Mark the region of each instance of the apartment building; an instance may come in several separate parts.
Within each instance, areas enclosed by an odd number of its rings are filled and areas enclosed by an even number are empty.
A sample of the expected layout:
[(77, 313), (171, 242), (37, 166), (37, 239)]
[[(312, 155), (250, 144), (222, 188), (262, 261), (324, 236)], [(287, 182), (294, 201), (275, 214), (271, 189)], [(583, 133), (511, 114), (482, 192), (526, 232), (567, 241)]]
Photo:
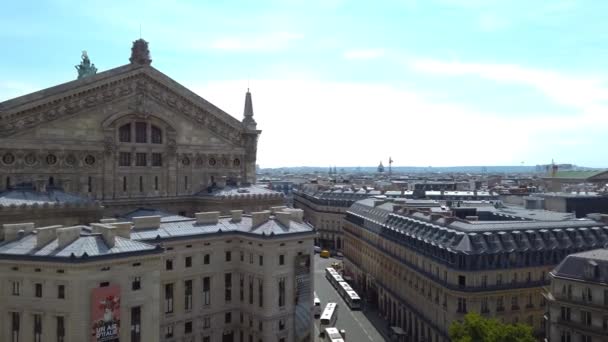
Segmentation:
[(547, 324), (546, 341), (569, 342), (583, 341), (588, 342), (608, 341), (608, 249), (597, 249), (584, 252), (572, 254), (565, 258), (549, 275), (551, 282), (544, 293), (548, 303), (546, 316)]
[(0, 245), (0, 311), (6, 319), (0, 321), (3, 341), (111, 341), (114, 337), (123, 341), (208, 342), (215, 341), (276, 342), (310, 341), (313, 333), (312, 302), (313, 281), (312, 258), (313, 233), (311, 228), (302, 222), (302, 211), (275, 207), (272, 212), (266, 211), (243, 215), (242, 211), (232, 211), (230, 216), (220, 216), (219, 212), (196, 213), (196, 219), (174, 215), (133, 217), (128, 220), (107, 219), (86, 226), (66, 227), (55, 226), (35, 228), (33, 224), (6, 224), (2, 226), (2, 241)]
[(448, 341), (448, 328), (453, 321), (462, 319), (467, 312), (476, 312), (489, 317), (493, 317), (505, 323), (522, 323), (532, 326), (539, 339), (545, 332), (543, 316), (546, 302), (541, 294), (543, 286), (547, 285), (547, 274), (568, 254), (596, 248), (608, 244), (608, 225), (591, 219), (548, 219), (544, 221), (489, 212), (482, 216), (485, 221), (476, 216), (466, 220), (403, 208), (401, 204), (387, 199), (369, 198), (357, 202), (348, 209), (344, 226), (344, 261), (345, 273), (351, 276), (359, 290), (368, 301), (377, 305), (390, 324), (403, 328), (412, 341)]

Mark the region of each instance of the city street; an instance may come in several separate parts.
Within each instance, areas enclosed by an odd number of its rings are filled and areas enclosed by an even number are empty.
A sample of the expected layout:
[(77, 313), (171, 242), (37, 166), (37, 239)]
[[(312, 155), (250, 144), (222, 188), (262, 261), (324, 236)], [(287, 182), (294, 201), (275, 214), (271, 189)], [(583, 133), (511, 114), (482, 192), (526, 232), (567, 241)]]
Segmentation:
[[(385, 340), (377, 329), (372, 324), (366, 316), (363, 311), (351, 311), (349, 308), (325, 277), (325, 268), (330, 267), (333, 262), (340, 262), (340, 260), (332, 258), (324, 259), (315, 254), (314, 261), (315, 290), (321, 302), (322, 309), (329, 302), (334, 302), (338, 303), (338, 316), (336, 326), (339, 329), (346, 329), (346, 334), (345, 341), (351, 342), (361, 342), (374, 341), (379, 342)], [(319, 318), (315, 319), (315, 331), (318, 339), (319, 329)]]

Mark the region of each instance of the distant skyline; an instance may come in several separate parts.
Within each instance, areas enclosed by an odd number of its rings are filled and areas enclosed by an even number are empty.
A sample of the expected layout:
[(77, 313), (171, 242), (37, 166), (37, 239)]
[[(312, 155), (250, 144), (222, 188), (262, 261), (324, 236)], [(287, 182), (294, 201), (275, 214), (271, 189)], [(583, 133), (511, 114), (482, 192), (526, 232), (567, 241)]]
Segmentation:
[(563, 0), (546, 1), (460, 0), (388, 0), (384, 1), (312, 0), (238, 1), (207, 2), (191, 1), (30, 1), (6, 2), (0, 14), (0, 102), (5, 100), (75, 79), (81, 51), (86, 50), (100, 72), (128, 63), (131, 43), (141, 35), (149, 42), (154, 67), (237, 118), (242, 119), (245, 93), (249, 86), (253, 95), (254, 116), (262, 133), (258, 147), (258, 163), (261, 167), (347, 165), (375, 165), (392, 157), (396, 166), (523, 165), (570, 163), (588, 167), (606, 167), (608, 113), (608, 45), (608, 2)]

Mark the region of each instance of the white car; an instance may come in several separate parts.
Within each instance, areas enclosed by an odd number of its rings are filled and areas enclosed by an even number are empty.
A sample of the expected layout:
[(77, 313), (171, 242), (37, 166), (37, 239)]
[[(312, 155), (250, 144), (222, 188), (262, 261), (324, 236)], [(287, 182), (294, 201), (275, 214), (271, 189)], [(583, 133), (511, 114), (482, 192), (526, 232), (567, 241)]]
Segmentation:
[(314, 246), (314, 253), (320, 253), (322, 249), (322, 248), (318, 246)]

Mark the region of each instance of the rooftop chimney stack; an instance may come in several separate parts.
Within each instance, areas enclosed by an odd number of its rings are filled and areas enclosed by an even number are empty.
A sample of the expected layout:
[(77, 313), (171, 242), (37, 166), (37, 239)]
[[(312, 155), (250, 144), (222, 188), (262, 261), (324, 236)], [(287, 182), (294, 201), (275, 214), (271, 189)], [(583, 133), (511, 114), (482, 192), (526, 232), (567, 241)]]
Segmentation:
[(7, 242), (15, 240), (19, 237), (19, 231), (24, 230), (26, 233), (34, 230), (35, 224), (33, 223), (18, 223), (16, 224), (3, 224), (0, 230), (0, 238)]
[(75, 226), (73, 227), (59, 228), (56, 230), (58, 242), (58, 248), (63, 248), (70, 244), (74, 241), (79, 238), (81, 231), (81, 226)]
[(241, 222), (242, 220), (242, 218), (243, 210), (232, 210), (230, 211), (231, 215), (231, 222), (235, 223), (237, 222)]
[(288, 228), (289, 228), (289, 223), (291, 219), (291, 214), (287, 212), (279, 212), (275, 213), (275, 218), (283, 225)]
[(134, 217), (133, 220), (133, 229), (156, 229), (160, 228), (161, 218), (161, 216), (157, 215), (155, 216), (148, 216)]
[(220, 212), (218, 211), (214, 211), (212, 212), (203, 212), (195, 213), (196, 220), (197, 224), (217, 224), (219, 220)]
[(56, 226), (51, 226), (39, 228), (36, 229), (36, 247), (38, 248), (42, 248), (57, 237), (56, 231), (58, 228), (62, 228), (62, 226), (60, 225), (54, 225)]
[(259, 212), (253, 212), (251, 213), (252, 223), (252, 229), (257, 227), (265, 223), (269, 220), (271, 212), (269, 211), (263, 211)]

